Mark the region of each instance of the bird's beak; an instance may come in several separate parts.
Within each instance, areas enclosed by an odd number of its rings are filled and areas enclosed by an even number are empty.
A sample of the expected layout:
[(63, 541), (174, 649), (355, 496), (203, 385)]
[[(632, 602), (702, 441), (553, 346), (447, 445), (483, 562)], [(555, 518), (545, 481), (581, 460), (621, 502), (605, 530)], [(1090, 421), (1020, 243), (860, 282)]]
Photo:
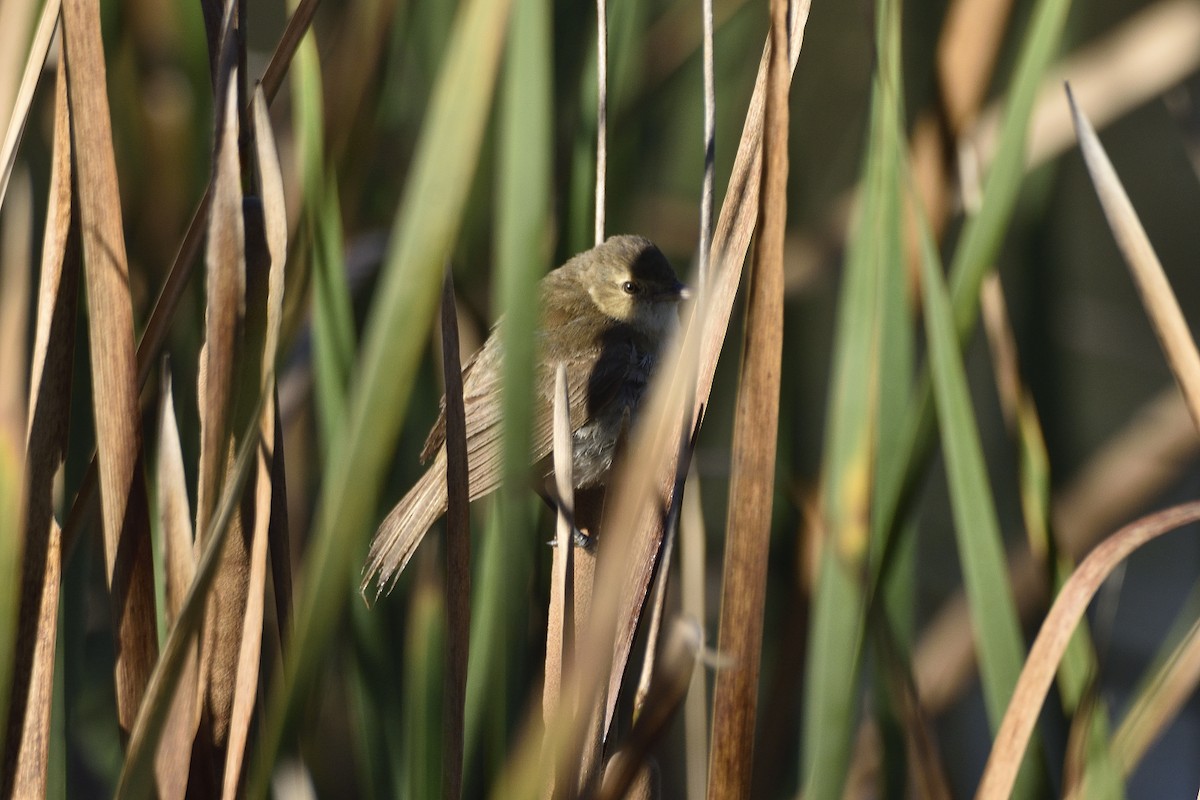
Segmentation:
[(692, 289), (681, 283), (677, 283), (675, 288), (677, 296), (681, 300), (689, 300), (693, 295)]

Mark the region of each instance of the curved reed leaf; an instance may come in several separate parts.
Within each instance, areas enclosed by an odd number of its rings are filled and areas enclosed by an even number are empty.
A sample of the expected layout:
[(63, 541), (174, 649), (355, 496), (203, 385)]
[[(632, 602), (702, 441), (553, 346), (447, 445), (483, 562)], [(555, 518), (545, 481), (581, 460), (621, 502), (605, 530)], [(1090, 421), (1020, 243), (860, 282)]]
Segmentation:
[(980, 800), (1009, 797), (1028, 742), (1038, 718), (1042, 704), (1075, 628), (1101, 584), (1126, 558), (1146, 543), (1185, 524), (1200, 521), (1200, 502), (1192, 502), (1167, 509), (1143, 518), (1117, 531), (1094, 549), (1082, 562), (1064, 585), (1043, 623), (1026, 661), (999, 729), (976, 796)]

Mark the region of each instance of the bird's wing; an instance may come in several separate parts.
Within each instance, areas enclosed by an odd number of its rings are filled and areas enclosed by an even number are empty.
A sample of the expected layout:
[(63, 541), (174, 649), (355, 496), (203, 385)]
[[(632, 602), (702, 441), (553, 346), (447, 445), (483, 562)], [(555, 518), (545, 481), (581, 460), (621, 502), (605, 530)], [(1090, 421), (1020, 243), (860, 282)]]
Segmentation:
[[(446, 432), (446, 399), (444, 394), (440, 400), (438, 416), (427, 437), (420, 455), (420, 463), (425, 464), (435, 455), (445, 442)], [(467, 418), (470, 425), (470, 406), (467, 400), (472, 375), (476, 372), (474, 368), (484, 349), (480, 348), (468, 358), (462, 369), (462, 378), (464, 389), (464, 405), (468, 411)]]
[[(548, 456), (552, 447), (554, 373), (558, 363), (566, 364), (571, 429), (576, 430), (615, 399), (635, 367), (630, 344), (620, 336), (607, 339), (604, 344), (582, 350), (561, 347), (559, 342), (540, 340), (537, 372), (534, 377), (534, 413), (531, 435), (530, 464)], [(502, 371), (493, 364), (489, 368), (475, 369), (480, 359), (493, 360), (481, 350), (469, 360), (464, 370), (464, 398), (471, 499), (482, 496), (499, 487), (503, 472)], [(426, 442), (422, 455), (423, 462), (435, 455), (445, 443), (444, 397), (442, 410)]]

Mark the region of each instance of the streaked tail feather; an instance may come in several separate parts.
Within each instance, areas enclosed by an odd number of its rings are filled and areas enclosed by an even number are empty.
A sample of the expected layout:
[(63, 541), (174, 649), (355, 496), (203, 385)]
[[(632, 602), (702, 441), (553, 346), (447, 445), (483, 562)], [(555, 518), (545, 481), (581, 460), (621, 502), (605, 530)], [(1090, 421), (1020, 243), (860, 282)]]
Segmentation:
[(445, 451), (442, 449), (421, 478), (383, 520), (373, 538), (360, 589), (364, 598), (368, 598), (370, 584), (377, 581), (373, 599), (377, 600), (384, 591), (390, 591), (396, 579), (405, 567), (428, 530), (446, 511), (447, 496), (445, 482)]

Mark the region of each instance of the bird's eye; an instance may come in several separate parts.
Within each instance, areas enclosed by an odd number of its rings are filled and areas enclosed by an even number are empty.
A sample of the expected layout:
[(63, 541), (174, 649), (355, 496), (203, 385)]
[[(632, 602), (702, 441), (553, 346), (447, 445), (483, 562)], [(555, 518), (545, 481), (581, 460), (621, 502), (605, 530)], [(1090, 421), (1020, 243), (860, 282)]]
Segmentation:
[(632, 281), (625, 281), (622, 285), (622, 289), (626, 294), (633, 295), (637, 294), (640, 290), (639, 284)]

